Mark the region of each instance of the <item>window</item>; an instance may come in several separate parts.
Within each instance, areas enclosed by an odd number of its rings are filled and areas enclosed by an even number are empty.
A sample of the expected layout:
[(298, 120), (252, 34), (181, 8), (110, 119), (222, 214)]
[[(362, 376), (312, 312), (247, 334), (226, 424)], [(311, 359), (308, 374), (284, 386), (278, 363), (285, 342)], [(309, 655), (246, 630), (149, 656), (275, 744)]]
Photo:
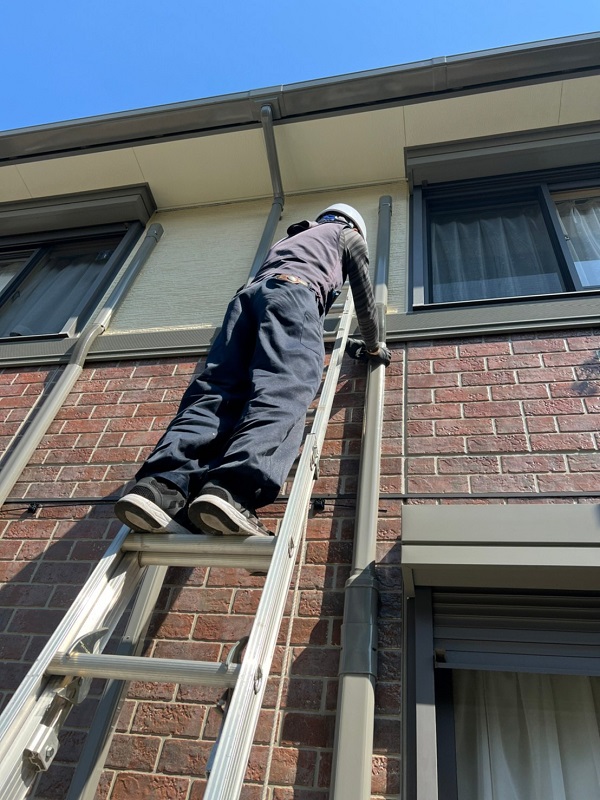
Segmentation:
[[(421, 663), (412, 670), (415, 698), (422, 701), (428, 697), (435, 707), (426, 741), (427, 722), (417, 716), (417, 744), (438, 754), (430, 768), (437, 769), (437, 786), (416, 785), (417, 800), (546, 800), (600, 800), (600, 596), (573, 592), (559, 592), (434, 590), (417, 587), (410, 618), (414, 627), (414, 653)], [(427, 764), (427, 757), (417, 753), (417, 759)]]
[(412, 238), (413, 268), (413, 309), (543, 297), (550, 298), (566, 294), (600, 291), (600, 170), (591, 168), (560, 171), (416, 187), (413, 193)]
[(71, 336), (78, 333), (142, 231), (141, 223), (122, 224), (44, 234), (0, 238), (0, 339), (23, 337)]
[(427, 800), (600, 800), (600, 517), (597, 504), (578, 504), (484, 505), (405, 505), (402, 514), (402, 561), (404, 604), (404, 690), (405, 797)]

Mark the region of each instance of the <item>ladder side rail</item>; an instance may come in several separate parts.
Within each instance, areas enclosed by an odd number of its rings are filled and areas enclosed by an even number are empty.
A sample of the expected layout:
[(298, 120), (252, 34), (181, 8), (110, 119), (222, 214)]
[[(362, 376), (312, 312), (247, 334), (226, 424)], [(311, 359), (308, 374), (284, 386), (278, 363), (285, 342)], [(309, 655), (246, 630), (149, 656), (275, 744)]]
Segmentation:
[[(94, 800), (99, 782), (110, 747), (124, 698), (129, 685), (127, 681), (110, 680), (106, 685), (86, 738), (65, 800)], [(168, 567), (158, 566), (147, 569), (140, 587), (123, 636), (117, 648), (117, 655), (139, 655), (142, 651), (147, 632), (164, 580)]]
[(207, 784), (204, 800), (235, 800), (240, 794), (280, 627), (288, 591), (304, 526), (320, 449), (324, 440), (354, 309), (351, 293), (348, 295), (311, 432), (305, 441), (300, 463), (290, 494), (288, 504), (278, 536), (270, 570), (267, 576), (229, 710), (224, 723), (214, 764)]
[(24, 751), (41, 728), (41, 721), (60, 689), (65, 687), (70, 681), (63, 678), (50, 678), (47, 671), (50, 663), (59, 651), (68, 649), (81, 636), (96, 630), (108, 619), (109, 626), (103, 638), (108, 638), (116, 625), (144, 572), (139, 565), (135, 554), (122, 554), (120, 547), (128, 529), (123, 527), (90, 577), (61, 622), (23, 680), (0, 718), (0, 797), (4, 799), (24, 797), (23, 792), (36, 777), (36, 769), (27, 770), (24, 760)]

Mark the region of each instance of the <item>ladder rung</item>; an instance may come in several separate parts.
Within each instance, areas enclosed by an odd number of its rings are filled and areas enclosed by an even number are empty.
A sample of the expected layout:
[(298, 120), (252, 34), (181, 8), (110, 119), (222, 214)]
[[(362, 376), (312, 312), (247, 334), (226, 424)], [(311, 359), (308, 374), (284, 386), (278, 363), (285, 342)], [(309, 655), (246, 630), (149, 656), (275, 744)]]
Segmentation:
[(139, 564), (143, 566), (156, 565), (181, 566), (206, 566), (237, 567), (257, 571), (268, 569), (275, 546), (275, 537), (202, 536), (204, 535), (130, 533), (123, 542), (122, 550), (138, 552)]
[(196, 661), (189, 661), (182, 659), (152, 658), (103, 654), (57, 653), (48, 666), (47, 674), (63, 676), (68, 675), (89, 678), (101, 678), (121, 680), (134, 680), (182, 683), (193, 685), (220, 686), (225, 688), (235, 686), (240, 668), (240, 664), (232, 664)]

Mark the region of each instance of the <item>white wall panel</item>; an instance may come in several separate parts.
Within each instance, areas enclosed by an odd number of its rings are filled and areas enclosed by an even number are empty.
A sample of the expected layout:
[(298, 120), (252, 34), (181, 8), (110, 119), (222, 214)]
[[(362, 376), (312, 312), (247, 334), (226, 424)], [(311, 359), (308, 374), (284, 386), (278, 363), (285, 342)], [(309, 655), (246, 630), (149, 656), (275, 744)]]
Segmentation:
[(570, 124), (598, 119), (600, 115), (600, 75), (563, 81), (559, 124)]
[(16, 166), (5, 166), (0, 168), (0, 202), (6, 202), (17, 201), (27, 199), (31, 196)]
[(561, 82), (543, 84), (495, 91), (463, 97), (449, 98), (405, 107), (406, 137), (407, 147), (436, 142), (450, 141), (558, 125), (559, 121)]
[(32, 197), (44, 197), (56, 194), (66, 194), (143, 183), (144, 179), (132, 150), (128, 149), (116, 149), (118, 150), (26, 163), (18, 166), (19, 172)]
[(262, 129), (248, 131), (211, 135), (197, 138), (136, 147), (135, 153), (145, 179), (150, 185), (159, 208), (170, 208), (209, 203), (225, 202), (262, 197), (271, 194), (271, 184)]
[(328, 188), (395, 180), (405, 175), (403, 154), (404, 140), (404, 120), (402, 107), (276, 126), (275, 131), (284, 186), (288, 192), (312, 191), (315, 187)]

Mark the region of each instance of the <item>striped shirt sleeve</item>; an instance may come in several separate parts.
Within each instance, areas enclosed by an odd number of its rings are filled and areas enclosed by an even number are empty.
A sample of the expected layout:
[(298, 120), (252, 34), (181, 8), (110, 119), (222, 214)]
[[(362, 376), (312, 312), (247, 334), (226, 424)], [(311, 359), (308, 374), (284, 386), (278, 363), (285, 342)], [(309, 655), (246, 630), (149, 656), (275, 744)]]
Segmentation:
[(369, 261), (367, 245), (362, 236), (355, 230), (348, 228), (344, 228), (341, 237), (341, 244), (343, 244), (342, 261), (344, 272), (348, 277), (353, 296), (360, 331), (367, 350), (372, 351), (376, 350), (379, 344), (379, 332), (373, 291), (369, 271)]

